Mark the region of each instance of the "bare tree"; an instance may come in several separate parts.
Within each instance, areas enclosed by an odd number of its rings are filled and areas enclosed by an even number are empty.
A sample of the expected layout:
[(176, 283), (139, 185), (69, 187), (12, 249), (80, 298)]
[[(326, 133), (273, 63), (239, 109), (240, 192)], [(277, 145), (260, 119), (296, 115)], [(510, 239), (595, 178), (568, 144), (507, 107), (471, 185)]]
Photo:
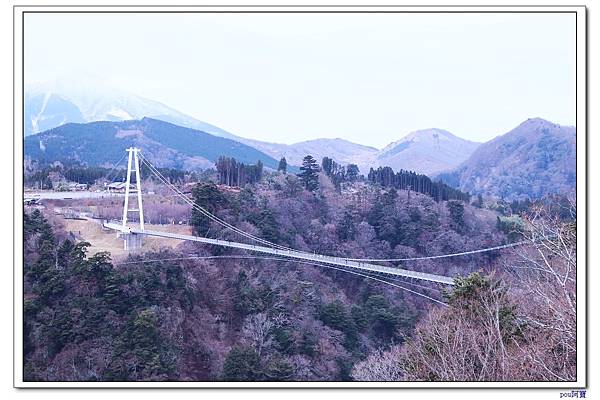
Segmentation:
[(355, 367), (353, 375), (356, 379), (373, 380), (385, 380), (390, 378), (390, 369), (404, 380), (479, 381), (533, 380), (538, 381), (567, 381), (576, 379), (576, 209), (572, 201), (567, 213), (548, 203), (537, 205), (525, 219), (527, 224), (524, 234), (530, 243), (517, 249), (503, 262), (506, 275), (485, 278), (477, 274), (458, 279), (449, 297), (451, 307), (446, 309), (435, 308), (418, 324), (412, 337), (400, 348), (396, 347), (385, 353), (372, 356)]
[(402, 370), (400, 362), (401, 350), (401, 346), (395, 345), (388, 352), (378, 351), (368, 356), (365, 360), (360, 362), (355, 365), (351, 374), (352, 378), (358, 381), (398, 381), (402, 380)]
[[(514, 252), (515, 260), (508, 265), (515, 282), (515, 295), (519, 296), (523, 319), (530, 328), (526, 332), (530, 347), (523, 351), (523, 355), (531, 364), (530, 370), (536, 374), (538, 379), (549, 380), (576, 380), (576, 216), (576, 209), (574, 201), (570, 200), (566, 210), (556, 211), (556, 204), (542, 204), (534, 206), (529, 214), (524, 217), (529, 227), (524, 235), (532, 244)], [(569, 217), (564, 218), (565, 211)]]
[(500, 280), (483, 278), (478, 274), (473, 274), (459, 282), (450, 299), (451, 309), (432, 309), (428, 315), (417, 327), (412, 338), (406, 343), (400, 362), (404, 371), (404, 379), (409, 380), (459, 381), (493, 381), (518, 380), (513, 363), (514, 359), (511, 355), (511, 349), (515, 341), (519, 340), (520, 327), (515, 315), (505, 286)]
[(273, 329), (278, 327), (285, 323), (285, 319), (283, 315), (278, 315), (272, 318), (269, 318), (266, 313), (259, 313), (248, 316), (243, 324), (242, 331), (244, 338), (252, 344), (255, 348), (259, 357), (261, 356), (263, 351), (271, 346)]

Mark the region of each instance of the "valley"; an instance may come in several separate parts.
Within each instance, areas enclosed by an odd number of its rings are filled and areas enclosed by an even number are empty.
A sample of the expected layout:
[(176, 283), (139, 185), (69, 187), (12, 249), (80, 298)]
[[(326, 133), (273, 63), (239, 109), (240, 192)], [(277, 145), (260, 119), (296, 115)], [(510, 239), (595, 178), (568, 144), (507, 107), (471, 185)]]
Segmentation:
[(535, 6), (291, 5), (63, 6), (13, 6), (14, 110), (13, 127), (14, 216), (13, 249), (13, 388), (269, 388), (539, 388), (560, 390), (556, 397), (585, 397), (589, 382), (587, 344), (587, 171), (586, 167), (588, 10), (580, 5)]
[[(380, 348), (393, 355), (400, 346), (408, 352), (419, 349), (403, 339), (416, 333), (428, 336), (426, 318), (450, 318), (455, 314), (436, 314), (436, 303), (455, 310), (464, 300), (476, 306), (476, 299), (445, 294), (437, 284), (361, 274), (290, 260), (248, 255), (242, 250), (147, 236), (138, 252), (126, 251), (116, 233), (102, 228), (101, 221), (121, 219), (123, 195), (97, 196), (104, 175), (114, 175), (115, 171), (99, 169), (103, 174), (86, 192), (55, 192), (61, 196), (39, 196), (35, 204), (25, 207), (27, 322), (32, 332), (45, 332), (43, 342), (31, 336), (27, 350), (27, 376), (31, 379), (55, 380), (99, 378), (103, 380), (225, 379), (240, 380), (364, 380), (379, 379), (368, 372)], [(310, 253), (364, 259), (412, 258), (416, 261), (382, 262), (382, 266), (453, 277), (456, 294), (466, 287), (484, 294), (488, 280), (509, 261), (517, 259), (522, 247), (437, 260), (435, 256), (491, 247), (529, 236), (525, 230), (515, 236), (513, 220), (524, 224), (528, 217), (513, 204), (474, 200), (442, 200), (425, 193), (393, 187), (412, 175), (399, 175), (393, 180), (372, 181), (339, 175), (339, 166), (323, 160), (324, 170), (313, 170), (317, 186), (305, 186), (309, 175), (264, 171), (259, 181), (240, 188), (219, 184), (218, 172), (206, 172), (200, 180), (188, 170), (170, 182), (217, 218), (269, 242)], [(146, 230), (203, 236), (236, 242), (248, 240), (193, 209), (150, 175), (145, 175), (143, 183)], [(47, 310), (63, 314), (68, 309), (80, 310), (85, 316), (76, 321), (67, 316), (60, 319), (60, 331), (44, 320)], [(532, 311), (518, 297), (519, 285), (507, 275), (516, 292), (501, 300), (524, 316)], [(532, 346), (540, 332), (528, 331), (506, 340), (522, 340), (521, 346)], [(141, 342), (127, 337), (131, 324), (147, 324), (150, 330), (138, 332)], [(253, 331), (269, 324), (258, 353)], [(501, 372), (519, 380), (519, 368), (510, 363)], [(48, 263), (50, 254), (58, 254), (60, 269)], [(54, 167), (54, 175), (73, 176), (73, 172)], [(410, 370), (398, 370), (402, 377), (421, 376)], [(79, 176), (89, 176), (93, 171), (79, 168)], [(158, 364), (144, 354), (159, 354)], [(139, 366), (135, 371), (126, 366), (133, 361)], [(463, 316), (475, 327), (482, 323)], [(553, 268), (563, 268), (559, 258)], [(394, 355), (401, 366), (402, 355)]]

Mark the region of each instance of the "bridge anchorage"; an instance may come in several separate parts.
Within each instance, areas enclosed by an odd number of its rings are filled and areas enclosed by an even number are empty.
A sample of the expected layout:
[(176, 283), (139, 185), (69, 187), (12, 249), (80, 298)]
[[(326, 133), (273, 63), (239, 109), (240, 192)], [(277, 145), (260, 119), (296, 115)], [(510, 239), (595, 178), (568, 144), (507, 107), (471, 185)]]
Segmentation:
[[(446, 285), (454, 285), (454, 279), (451, 277), (376, 264), (376, 262), (406, 261), (444, 258), (462, 256), (507, 248), (529, 243), (525, 241), (483, 249), (465, 251), (460, 253), (410, 258), (386, 259), (361, 259), (340, 257), (304, 252), (273, 243), (244, 231), (230, 224), (211, 213), (197, 204), (166, 179), (161, 173), (150, 161), (146, 159), (138, 148), (131, 147), (127, 149), (128, 159), (123, 216), (121, 223), (104, 222), (104, 227), (117, 231), (118, 236), (124, 240), (124, 248), (130, 252), (137, 252), (141, 250), (144, 236), (159, 237), (198, 242), (212, 245), (245, 250), (250, 252), (273, 255), (282, 260), (295, 260), (299, 263), (309, 264), (336, 269), (343, 267), (346, 272), (351, 272), (369, 274), (378, 274), (394, 278), (405, 278), (436, 283)], [(251, 240), (253, 244), (165, 232), (146, 230), (144, 226), (144, 220), (140, 172), (140, 161), (144, 163), (155, 177), (193, 208), (215, 222), (234, 232), (244, 238)], [(138, 227), (128, 224), (129, 215), (133, 212), (138, 212), (139, 222)], [(129, 209), (129, 198), (133, 193), (137, 197), (137, 208)], [(131, 174), (135, 173), (135, 189), (131, 189)]]

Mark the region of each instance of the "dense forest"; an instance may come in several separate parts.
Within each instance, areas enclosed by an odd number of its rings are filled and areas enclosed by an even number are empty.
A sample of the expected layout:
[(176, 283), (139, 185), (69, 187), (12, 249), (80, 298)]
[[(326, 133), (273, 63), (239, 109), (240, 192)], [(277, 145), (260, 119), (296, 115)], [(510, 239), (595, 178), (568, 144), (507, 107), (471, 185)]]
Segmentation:
[(215, 164), (219, 179), (219, 183), (231, 186), (237, 186), (239, 187), (257, 182), (262, 178), (263, 170), (263, 164), (259, 159), (255, 164), (247, 165), (238, 161), (234, 158), (221, 156)]
[[(182, 242), (178, 248), (115, 259), (108, 253), (89, 254), (86, 242), (74, 243), (38, 209), (24, 214), (25, 331), (25, 380), (223, 380), (298, 381), (365, 380), (570, 380), (574, 375), (573, 268), (560, 289), (551, 275), (528, 274), (527, 266), (541, 262), (534, 248), (518, 254), (491, 252), (446, 260), (432, 260), (390, 264), (427, 272), (459, 276), (455, 290), (446, 293), (435, 286), (413, 287), (410, 282), (393, 282), (413, 292), (372, 279), (322, 267), (260, 258), (249, 259), (240, 251)], [(254, 184), (246, 184), (239, 192), (223, 191), (210, 181), (199, 182), (192, 191), (195, 202), (231, 224), (269, 241), (306, 251), (363, 258), (393, 258), (443, 254), (496, 245), (514, 240), (515, 229), (521, 237), (555, 231), (555, 226), (533, 227), (523, 212), (522, 219), (458, 200), (442, 201), (418, 192), (352, 179), (339, 186), (331, 177), (341, 170), (326, 161), (319, 166), (314, 159), (306, 159), (300, 174), (270, 173)], [(534, 221), (549, 221), (563, 229), (567, 249), (557, 248), (549, 269), (561, 274), (565, 254), (573, 254), (573, 215), (566, 213), (555, 219), (556, 211), (544, 206), (545, 213)], [(194, 212), (190, 218), (195, 234), (234, 240), (241, 237)], [(462, 363), (448, 364), (454, 350), (446, 342), (458, 331), (465, 355)], [(514, 285), (511, 276), (493, 270), (505, 271), (514, 264), (529, 286)], [(522, 298), (534, 287), (545, 294), (567, 293), (566, 297)], [(414, 290), (449, 304), (447, 308), (415, 294)], [(556, 323), (571, 336), (556, 335)], [(437, 364), (451, 366), (446, 370), (432, 369)], [(545, 301), (554, 302), (551, 310), (543, 306)], [(533, 330), (538, 323), (552, 328)], [(540, 342), (540, 334), (550, 339)]]
[(465, 193), (448, 185), (441, 181), (432, 181), (428, 176), (410, 171), (401, 170), (395, 174), (391, 167), (380, 167), (375, 170), (371, 168), (368, 175), (369, 182), (375, 183), (384, 186), (399, 189), (413, 190), (420, 193), (428, 194), (437, 201), (453, 200), (470, 201), (470, 193)]

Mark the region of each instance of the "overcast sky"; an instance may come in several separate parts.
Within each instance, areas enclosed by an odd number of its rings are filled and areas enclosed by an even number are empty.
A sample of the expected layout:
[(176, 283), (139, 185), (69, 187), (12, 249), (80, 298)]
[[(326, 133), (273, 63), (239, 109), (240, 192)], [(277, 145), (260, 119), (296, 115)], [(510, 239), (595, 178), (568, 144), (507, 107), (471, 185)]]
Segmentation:
[(25, 83), (50, 80), (58, 76), (95, 75), (122, 89), (157, 101), (241, 136), (268, 141), (289, 143), (322, 137), (339, 137), (380, 148), (411, 131), (433, 127), (445, 129), (461, 137), (477, 141), (488, 140), (511, 129), (529, 117), (540, 117), (562, 124), (575, 125), (575, 14), (341, 14), (27, 14), (25, 21)]

